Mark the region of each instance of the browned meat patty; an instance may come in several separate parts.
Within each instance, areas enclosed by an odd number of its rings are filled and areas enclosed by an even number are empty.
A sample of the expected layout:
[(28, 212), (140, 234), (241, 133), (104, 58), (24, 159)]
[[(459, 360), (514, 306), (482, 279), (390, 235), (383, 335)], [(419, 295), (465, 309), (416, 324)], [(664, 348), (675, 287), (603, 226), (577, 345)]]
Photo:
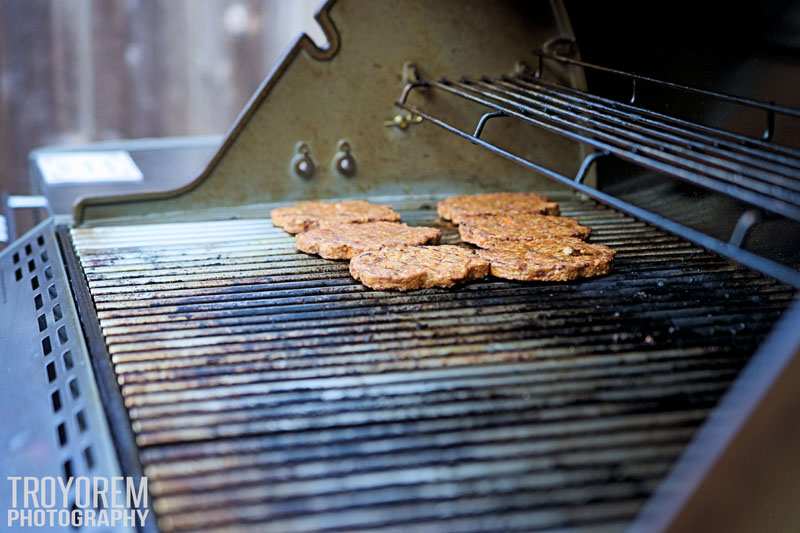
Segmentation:
[(336, 223), (361, 223), (375, 221), (382, 221), (395, 222), (400, 221), (400, 215), (389, 206), (372, 204), (361, 200), (346, 200), (348, 201), (330, 202), (314, 201), (300, 202), (290, 206), (273, 209), (270, 214), (273, 224), (292, 234), (300, 233), (319, 226), (321, 221)]
[(560, 211), (557, 203), (549, 201), (546, 197), (531, 193), (489, 193), (483, 194), (450, 197), (439, 202), (437, 206), (437, 211), (440, 217), (455, 223), (461, 223), (463, 217), (481, 215), (520, 214), (535, 214), (558, 215)]
[(560, 238), (532, 240), (525, 243), (527, 247), (536, 251), (578, 265), (580, 277), (591, 277), (605, 274), (610, 271), (616, 252), (611, 248), (602, 244), (590, 243), (579, 239), (562, 237)]
[(560, 236), (587, 239), (592, 229), (581, 225), (573, 219), (567, 217), (538, 215), (524, 215), (520, 216), (502, 215), (494, 216), (476, 216), (464, 217), (458, 228), (462, 240), (487, 249), (500, 247), (505, 243), (512, 241), (523, 242), (544, 237), (555, 237)]
[(323, 221), (321, 227), (311, 229), (296, 236), (295, 240), (297, 249), (304, 252), (318, 255), (327, 259), (349, 259), (359, 253), (380, 248), (384, 246), (411, 245), (419, 245), (439, 242), (441, 234), (438, 229), (427, 227), (411, 227), (405, 224), (393, 222), (368, 222), (355, 224), (347, 223), (335, 223)]
[(501, 278), (528, 281), (567, 281), (582, 277), (591, 277), (605, 274), (610, 271), (615, 252), (607, 246), (589, 243), (570, 237), (553, 237), (514, 243), (506, 243), (498, 248), (476, 250), (479, 255), (490, 262), (492, 275)]
[(473, 250), (451, 245), (440, 246), (407, 246), (389, 247), (362, 253), (352, 258), (350, 265), (350, 272), (353, 277), (369, 287), (380, 290), (407, 290), (437, 287), (450, 287), (459, 282), (482, 278), (489, 274), (489, 262), (480, 258)]

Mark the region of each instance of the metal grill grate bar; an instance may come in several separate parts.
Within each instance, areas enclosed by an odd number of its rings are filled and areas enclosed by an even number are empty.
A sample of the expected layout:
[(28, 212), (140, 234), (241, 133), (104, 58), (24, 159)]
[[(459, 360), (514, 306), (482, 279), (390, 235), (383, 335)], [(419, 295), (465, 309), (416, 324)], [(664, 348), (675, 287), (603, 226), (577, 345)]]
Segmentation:
[(512, 96), (508, 97), (488, 83), (442, 81), (429, 83), (430, 86), (485, 106), (505, 114), (635, 163), (660, 171), (714, 191), (726, 194), (754, 205), (796, 220), (800, 220), (800, 196), (794, 188), (787, 188), (786, 183), (799, 184), (798, 171), (794, 169), (793, 178), (785, 178), (763, 171), (754, 175), (747, 166), (733, 165), (734, 171), (729, 171), (732, 165), (730, 161), (702, 153), (662, 139), (645, 136), (633, 130), (630, 123), (610, 120), (603, 114), (603, 122), (596, 119), (597, 114), (586, 109), (576, 112), (558, 102), (530, 99), (531, 91), (504, 91)]
[[(576, 98), (545, 90), (541, 87), (521, 81), (515, 83), (486, 80), (475, 85), (488, 89), (491, 93), (509, 97), (514, 100), (539, 105), (553, 104), (562, 115), (572, 118), (576, 113), (596, 120), (593, 124), (602, 130), (622, 134), (625, 138), (702, 163), (707, 163), (743, 176), (751, 188), (768, 194), (774, 192), (790, 201), (793, 197), (792, 191), (800, 191), (800, 180), (796, 179), (800, 166), (800, 160), (781, 161), (786, 164), (776, 164), (769, 161), (771, 153), (754, 151), (753, 155), (745, 153), (733, 146), (721, 148), (710, 140), (695, 141), (691, 131), (676, 131), (672, 133), (665, 133), (659, 129), (642, 124), (642, 118), (630, 113), (618, 116), (619, 112), (607, 109), (600, 111)], [(730, 180), (732, 176), (724, 173), (724, 179)]]
[[(428, 290), (405, 294), (373, 292), (352, 281), (345, 265), (295, 253), (290, 237), (261, 220), (77, 229), (71, 232), (95, 305), (152, 490), (160, 527), (165, 531), (366, 529), (387, 531), (409, 527), (470, 530), (566, 527), (596, 531), (617, 531), (633, 517), (793, 296), (788, 288), (612, 210), (566, 198), (562, 210), (594, 228), (592, 241), (610, 244), (619, 251), (615, 270), (606, 277), (570, 284), (510, 283), (491, 279), (450, 290)], [(440, 224), (446, 242), (458, 242), (453, 226), (435, 221), (432, 198), (409, 198), (395, 204), (411, 224)]]
[(716, 154), (731, 158), (788, 176), (794, 175), (792, 169), (800, 169), (800, 151), (784, 146), (773, 144), (715, 129), (631, 105), (613, 101), (593, 94), (531, 78), (505, 78), (499, 81), (502, 85), (509, 84), (576, 105), (578, 109), (589, 111), (601, 111), (607, 117), (614, 117), (629, 121), (632, 126), (662, 138), (675, 140), (689, 146), (697, 146)]

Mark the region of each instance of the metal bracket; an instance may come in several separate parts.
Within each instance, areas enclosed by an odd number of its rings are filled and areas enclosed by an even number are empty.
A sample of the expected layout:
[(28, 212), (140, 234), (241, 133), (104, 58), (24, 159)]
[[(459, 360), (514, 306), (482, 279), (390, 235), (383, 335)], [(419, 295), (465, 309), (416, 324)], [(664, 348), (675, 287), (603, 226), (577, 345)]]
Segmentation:
[(505, 113), (498, 111), (484, 113), (481, 117), (478, 122), (474, 131), (473, 136), (477, 138), (480, 138), (482, 132), (485, 127), (486, 123), (490, 120), (494, 118), (507, 116)]
[[(774, 133), (775, 125), (775, 113), (774, 109), (768, 109), (766, 112), (766, 118), (767, 124), (765, 129), (761, 136), (764, 141), (771, 141), (773, 137)], [(769, 101), (770, 105), (774, 105), (776, 103), (773, 101)]]
[(596, 151), (589, 154), (584, 158), (580, 167), (578, 171), (575, 176), (574, 180), (578, 183), (583, 183), (584, 180), (589, 170), (593, 163), (599, 159), (610, 155), (610, 153), (606, 151)]
[[(404, 104), (413, 89), (428, 86), (426, 82), (422, 81), (415, 64), (407, 62), (402, 65), (401, 77), (403, 81), (403, 89), (399, 103)], [(392, 119), (384, 121), (384, 126), (397, 128), (401, 130), (406, 130), (409, 126), (418, 124), (423, 121), (422, 117), (418, 115), (407, 112), (405, 113), (397, 113)]]
[(543, 73), (543, 60), (545, 55), (553, 55), (561, 57), (572, 57), (576, 55), (576, 42), (574, 38), (566, 36), (556, 36), (544, 42), (541, 48), (534, 51), (538, 59), (537, 68), (533, 75), (535, 79), (540, 79)]
[(743, 246), (751, 229), (763, 219), (762, 213), (758, 210), (754, 209), (749, 209), (740, 215), (729, 240), (729, 244), (739, 247)]

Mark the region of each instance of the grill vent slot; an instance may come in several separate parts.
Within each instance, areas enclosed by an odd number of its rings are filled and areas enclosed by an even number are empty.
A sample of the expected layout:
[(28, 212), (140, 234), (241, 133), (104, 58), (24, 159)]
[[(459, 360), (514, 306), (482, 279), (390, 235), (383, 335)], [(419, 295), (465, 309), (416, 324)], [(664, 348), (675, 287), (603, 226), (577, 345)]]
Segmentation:
[[(23, 250), (27, 259), (24, 264), (32, 292), (32, 300), (37, 313), (36, 332), (39, 336), (40, 354), (42, 361), (42, 378), (47, 385), (49, 401), (53, 415), (54, 438), (62, 454), (63, 474), (68, 477), (75, 475), (89, 475), (94, 465), (91, 440), (79, 438), (88, 430), (86, 418), (83, 414), (83, 403), (78, 378), (75, 374), (70, 341), (71, 335), (63, 321), (63, 314), (50, 260), (50, 254), (47, 249), (50, 239), (41, 234), (24, 244)], [(12, 264), (22, 264), (21, 255), (17, 252), (12, 255)], [(24, 274), (21, 268), (16, 268), (15, 273), (16, 281), (22, 281)], [(50, 282), (46, 292), (42, 292), (41, 279)]]

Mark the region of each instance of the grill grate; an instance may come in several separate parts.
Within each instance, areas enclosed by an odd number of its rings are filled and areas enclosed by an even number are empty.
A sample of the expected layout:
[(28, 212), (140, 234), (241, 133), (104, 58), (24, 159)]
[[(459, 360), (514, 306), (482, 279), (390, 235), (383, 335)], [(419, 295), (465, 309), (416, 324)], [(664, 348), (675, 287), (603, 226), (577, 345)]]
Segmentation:
[[(571, 284), (513, 283), (491, 279), (450, 290), (427, 290), (407, 294), (372, 292), (351, 280), (345, 264), (294, 253), (292, 239), (264, 219), (75, 229), (72, 233), (134, 429), (161, 528), (166, 531), (370, 529), (391, 531), (411, 527), (474, 531), (568, 527), (604, 530), (620, 529), (631, 520), (793, 296), (791, 289), (610, 209), (569, 197), (561, 202), (563, 212), (594, 228), (593, 239), (619, 250), (614, 272), (606, 277)], [(436, 224), (434, 198), (408, 198), (393, 203), (410, 224)], [(457, 242), (455, 229), (444, 224), (444, 242)]]

